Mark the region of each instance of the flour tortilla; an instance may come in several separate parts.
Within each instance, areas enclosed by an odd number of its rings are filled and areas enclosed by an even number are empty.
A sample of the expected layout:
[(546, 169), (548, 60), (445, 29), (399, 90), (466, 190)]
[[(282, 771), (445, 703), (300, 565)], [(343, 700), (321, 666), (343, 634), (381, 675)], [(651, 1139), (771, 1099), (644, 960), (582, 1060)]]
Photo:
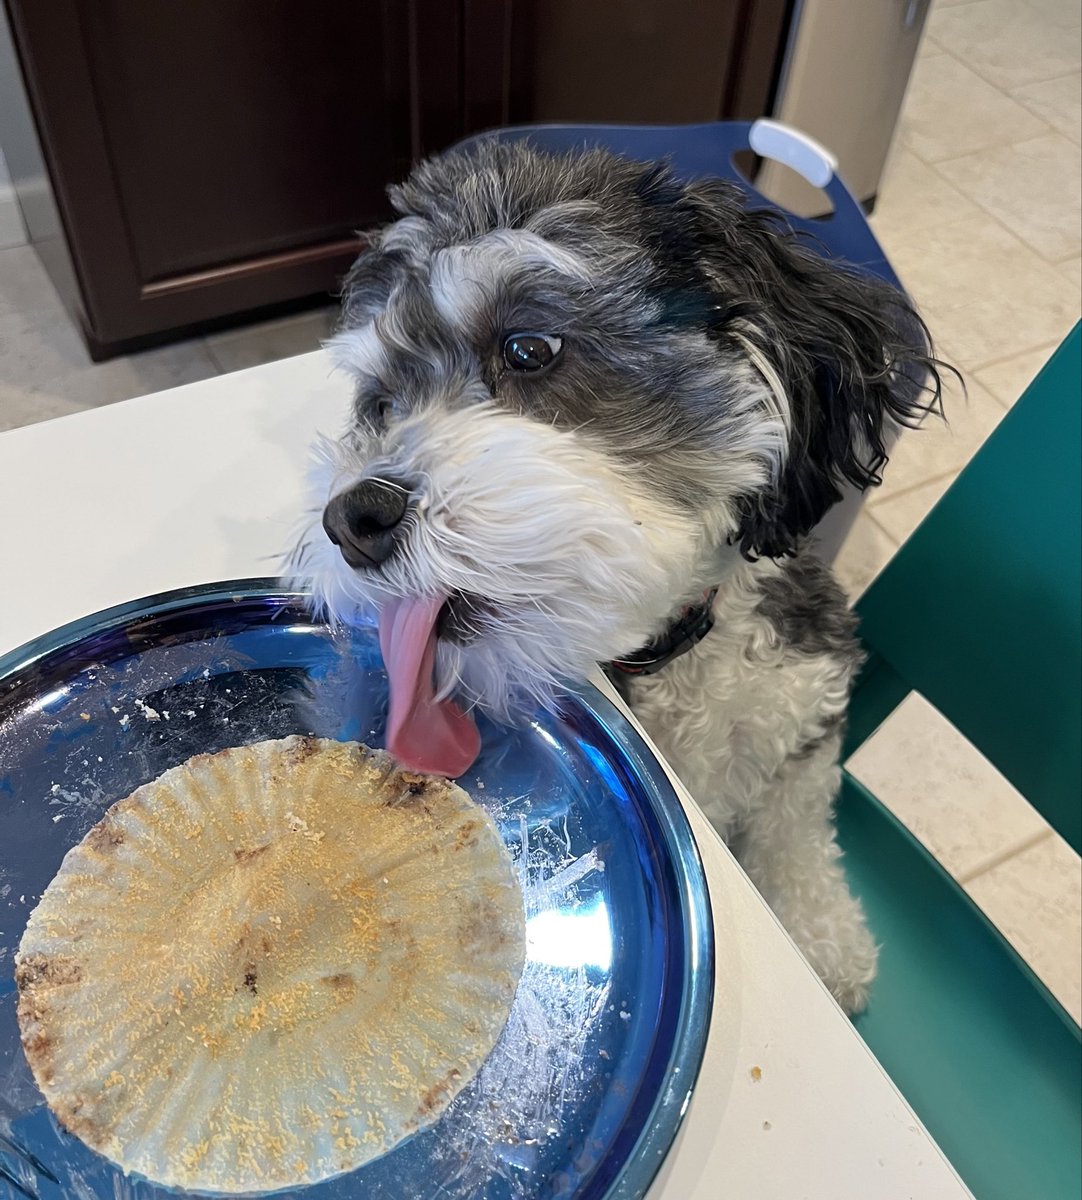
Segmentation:
[(291, 737), (194, 757), (117, 803), (68, 855), (31, 917), (16, 959), (22, 1041), (34, 1075), (54, 1113), (71, 1132), (122, 1167), (162, 1184), (191, 1190), (241, 1192), (310, 1184), (364, 1164), (439, 1117), (488, 1056), (507, 1019), (525, 956), (523, 902), (515, 872), (492, 820), (460, 787), (401, 771), (385, 756), (354, 743)]

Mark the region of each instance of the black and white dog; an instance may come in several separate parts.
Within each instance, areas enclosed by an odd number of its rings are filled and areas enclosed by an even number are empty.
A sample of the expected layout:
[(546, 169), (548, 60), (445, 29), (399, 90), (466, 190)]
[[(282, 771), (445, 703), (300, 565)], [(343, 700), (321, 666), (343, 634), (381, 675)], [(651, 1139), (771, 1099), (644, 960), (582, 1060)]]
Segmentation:
[[(478, 751), (471, 707), (505, 718), (558, 695), (563, 680), (585, 678), (599, 662), (625, 664), (626, 691), (636, 714), (838, 1000), (850, 1012), (862, 1008), (875, 972), (876, 948), (841, 872), (832, 824), (841, 728), (859, 654), (844, 596), (803, 540), (848, 484), (878, 484), (889, 423), (910, 424), (939, 402), (940, 374), (924, 327), (900, 293), (827, 262), (764, 211), (747, 211), (739, 189), (717, 180), (682, 185), (665, 169), (593, 151), (559, 157), (515, 144), (487, 143), (425, 162), (391, 196), (400, 219), (374, 234), (346, 281), (341, 329), (328, 348), (355, 383), (355, 402), (345, 435), (320, 447), (311, 512), (289, 564), (326, 612), (346, 622), (375, 607), (392, 684), (389, 745), (416, 769), (458, 775)], [(638, 673), (644, 660), (699, 637), (709, 623), (704, 594), (714, 617), (709, 634), (655, 674)]]

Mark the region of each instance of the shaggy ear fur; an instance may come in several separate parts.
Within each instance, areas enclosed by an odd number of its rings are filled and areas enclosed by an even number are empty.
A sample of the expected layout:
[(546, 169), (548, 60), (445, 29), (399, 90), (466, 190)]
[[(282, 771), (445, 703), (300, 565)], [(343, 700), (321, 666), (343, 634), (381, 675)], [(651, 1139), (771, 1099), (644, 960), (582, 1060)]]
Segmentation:
[(952, 369), (935, 359), (927, 327), (901, 292), (878, 280), (816, 254), (772, 212), (746, 209), (742, 191), (721, 181), (700, 182), (681, 188), (657, 170), (646, 173), (640, 193), (650, 209), (668, 210), (669, 222), (662, 233), (661, 258), (692, 268), (709, 297), (711, 335), (736, 341), (760, 372), (792, 425), (787, 459), (772, 488), (743, 499), (737, 540), (746, 558), (787, 556), (841, 496), (840, 486), (846, 482), (863, 489), (881, 483), (880, 471), (887, 460), (884, 433), (890, 423), (912, 427), (927, 411), (941, 408), (941, 373)]
[(361, 234), (362, 246), (359, 254), (343, 278), (339, 290), (341, 305), (339, 327), (345, 329), (362, 325), (380, 312), (387, 303), (395, 282), (401, 277), (405, 270), (401, 255), (379, 250), (383, 229), (378, 228)]

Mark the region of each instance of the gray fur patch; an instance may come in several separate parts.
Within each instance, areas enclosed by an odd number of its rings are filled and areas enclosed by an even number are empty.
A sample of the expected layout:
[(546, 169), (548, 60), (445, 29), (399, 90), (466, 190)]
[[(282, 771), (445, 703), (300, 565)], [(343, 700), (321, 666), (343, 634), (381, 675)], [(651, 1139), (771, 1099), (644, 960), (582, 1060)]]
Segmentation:
[(846, 718), (843, 713), (825, 718), (822, 724), (822, 733), (815, 737), (809, 739), (789, 756), (793, 759), (802, 760), (811, 757), (828, 743), (836, 744), (846, 725)]
[(857, 617), (850, 609), (845, 595), (828, 567), (804, 547), (796, 557), (781, 561), (779, 573), (762, 579), (762, 596), (757, 610), (772, 624), (787, 647), (809, 655), (826, 654), (846, 662), (855, 670), (863, 656), (856, 634)]

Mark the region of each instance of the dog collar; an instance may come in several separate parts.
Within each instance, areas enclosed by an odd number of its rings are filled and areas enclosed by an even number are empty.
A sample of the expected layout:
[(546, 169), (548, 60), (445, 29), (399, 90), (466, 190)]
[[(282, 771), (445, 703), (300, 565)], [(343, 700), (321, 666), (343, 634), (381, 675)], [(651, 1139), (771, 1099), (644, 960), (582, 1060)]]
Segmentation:
[(713, 603), (719, 588), (713, 587), (706, 592), (701, 602), (685, 607), (670, 623), (661, 634), (640, 650), (622, 659), (613, 660), (603, 668), (610, 679), (616, 682), (614, 676), (640, 676), (654, 674), (699, 643), (714, 626)]

